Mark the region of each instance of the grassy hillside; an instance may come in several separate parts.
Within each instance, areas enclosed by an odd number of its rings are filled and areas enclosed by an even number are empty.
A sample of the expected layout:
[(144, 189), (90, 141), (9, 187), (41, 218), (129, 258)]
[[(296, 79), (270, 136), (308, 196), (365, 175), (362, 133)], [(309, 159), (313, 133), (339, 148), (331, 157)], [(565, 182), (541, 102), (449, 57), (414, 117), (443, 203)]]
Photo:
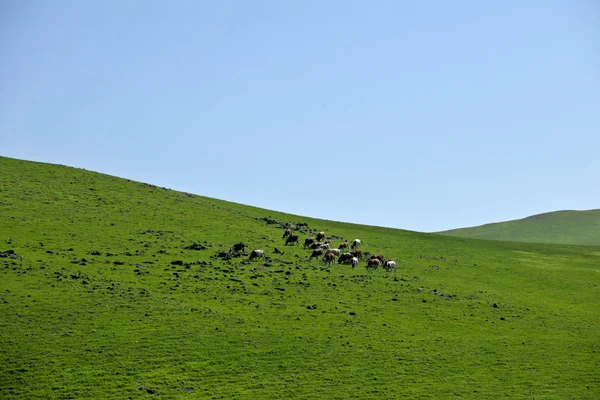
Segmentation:
[(493, 240), (539, 243), (550, 243), (600, 246), (600, 209), (595, 210), (579, 211), (566, 210), (535, 215), (523, 219), (497, 223), (493, 223), (475, 227), (457, 229), (440, 232), (438, 234), (460, 237)]
[[(233, 399), (321, 398), (326, 399), (465, 398), (565, 398), (592, 399), (600, 397), (600, 247), (566, 246), (481, 241), (305, 218), (182, 193), (80, 169), (0, 158), (0, 348), (0, 399), (222, 398)], [(364, 252), (382, 253), (398, 262), (397, 271), (366, 270), (364, 260), (358, 268), (309, 260), (309, 250), (282, 242), (283, 225), (293, 223), (302, 239), (323, 229), (337, 246), (343, 239), (361, 238)], [(266, 259), (249, 261), (247, 255), (227, 259), (222, 253), (241, 240), (251, 249), (265, 249)]]

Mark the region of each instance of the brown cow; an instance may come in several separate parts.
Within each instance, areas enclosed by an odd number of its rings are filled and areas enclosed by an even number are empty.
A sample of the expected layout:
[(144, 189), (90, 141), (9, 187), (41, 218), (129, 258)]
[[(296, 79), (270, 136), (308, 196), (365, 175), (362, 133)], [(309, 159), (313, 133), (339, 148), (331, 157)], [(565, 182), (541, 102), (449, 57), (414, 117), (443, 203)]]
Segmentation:
[(333, 253), (326, 253), (323, 259), (326, 264), (331, 264), (335, 259), (336, 255)]
[(384, 259), (384, 255), (381, 253), (379, 254), (377, 254), (371, 257), (371, 259), (375, 258), (379, 260), (382, 263)]
[(342, 242), (344, 243), (340, 244), (338, 248), (341, 250), (347, 248), (348, 248), (349, 245), (348, 242)]
[(381, 263), (381, 261), (377, 258), (371, 258), (369, 260), (366, 268), (369, 269), (378, 269)]
[(354, 250), (350, 253), (359, 260), (362, 259), (362, 251), (359, 249), (355, 249), (357, 250)]

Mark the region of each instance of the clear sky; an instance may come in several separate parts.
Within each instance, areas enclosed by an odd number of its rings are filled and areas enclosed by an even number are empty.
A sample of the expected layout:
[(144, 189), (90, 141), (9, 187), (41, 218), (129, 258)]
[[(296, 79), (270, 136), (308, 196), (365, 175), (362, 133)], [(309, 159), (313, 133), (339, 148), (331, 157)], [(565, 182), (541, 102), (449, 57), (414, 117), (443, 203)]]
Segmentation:
[(435, 231), (513, 219), (552, 210), (600, 208), (600, 4), (597, 0), (419, 1), (356, 1), (298, 0), (294, 1), (0, 0), (0, 155), (78, 167), (202, 195), (313, 217), (423, 231)]

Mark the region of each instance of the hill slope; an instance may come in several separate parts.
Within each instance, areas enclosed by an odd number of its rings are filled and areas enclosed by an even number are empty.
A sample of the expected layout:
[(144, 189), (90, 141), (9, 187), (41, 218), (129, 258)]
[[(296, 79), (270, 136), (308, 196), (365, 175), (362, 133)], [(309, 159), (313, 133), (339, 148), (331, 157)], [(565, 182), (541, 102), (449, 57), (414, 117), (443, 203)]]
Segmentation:
[[(0, 158), (0, 399), (238, 398), (243, 399), (306, 398), (338, 399), (467, 397), (480, 399), (504, 397), (593, 398), (600, 397), (600, 289), (600, 248), (481, 241), (312, 219), (225, 202), (68, 167)], [(357, 269), (335, 263), (329, 266), (299, 245), (284, 245), (282, 228), (290, 223), (302, 239), (323, 230), (337, 247), (344, 240), (361, 239), (363, 252), (383, 253), (398, 262), (397, 271), (366, 270), (364, 259)], [(250, 249), (265, 249), (265, 259), (249, 260), (248, 254), (229, 254), (230, 246), (241, 241)]]
[(523, 219), (444, 231), (438, 233), (444, 235), (468, 238), (522, 242), (588, 245), (600, 246), (600, 209), (581, 211), (565, 210), (534, 215)]

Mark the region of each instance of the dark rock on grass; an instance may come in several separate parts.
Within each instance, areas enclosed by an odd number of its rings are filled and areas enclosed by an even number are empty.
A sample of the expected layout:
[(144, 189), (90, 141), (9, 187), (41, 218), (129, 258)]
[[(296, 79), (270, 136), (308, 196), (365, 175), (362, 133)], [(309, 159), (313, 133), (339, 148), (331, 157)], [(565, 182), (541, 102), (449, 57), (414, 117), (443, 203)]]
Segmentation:
[(260, 220), (264, 221), (268, 224), (274, 224), (281, 225), (278, 221), (270, 218), (264, 217), (262, 218), (258, 218), (258, 220)]
[(126, 263), (122, 261), (117, 261), (119, 260), (115, 261), (114, 260), (113, 264), (118, 265), (123, 265)]
[(277, 254), (283, 254), (285, 253), (281, 251), (277, 248), (274, 248), (274, 253)]
[(306, 308), (310, 310), (315, 310), (317, 309), (317, 305), (315, 304), (311, 305), (307, 305)]
[(116, 256), (117, 254), (112, 253), (108, 252), (104, 255), (109, 256)]
[(183, 265), (183, 261), (181, 260), (173, 260), (175, 261), (171, 261), (171, 265), (177, 265), (181, 266)]
[(98, 256), (102, 254), (99, 251), (95, 250), (91, 251), (88, 252), (89, 255), (93, 255)]
[(11, 249), (9, 250), (7, 250), (1, 253), (0, 254), (0, 258), (16, 258), (20, 257), (15, 253), (15, 251)]
[(206, 250), (206, 247), (199, 243), (198, 243), (195, 242), (190, 245), (185, 247), (184, 249), (189, 250)]

